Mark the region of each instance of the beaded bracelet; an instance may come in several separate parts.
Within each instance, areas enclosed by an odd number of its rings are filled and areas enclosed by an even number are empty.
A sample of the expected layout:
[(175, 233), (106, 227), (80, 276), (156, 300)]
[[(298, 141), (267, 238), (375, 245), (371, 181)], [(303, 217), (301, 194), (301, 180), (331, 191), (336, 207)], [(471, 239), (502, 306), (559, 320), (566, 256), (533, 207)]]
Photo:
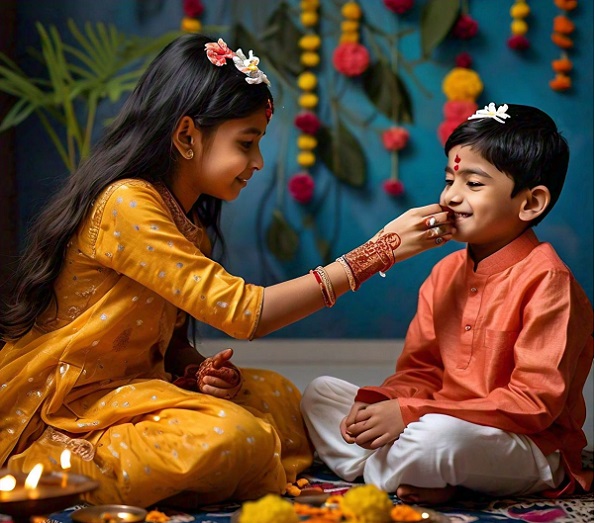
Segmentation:
[(336, 300), (336, 295), (334, 290), (333, 285), (329, 276), (325, 270), (321, 265), (310, 271), (310, 272), (315, 278), (320, 287), (324, 302), (325, 306), (329, 308), (334, 307)]

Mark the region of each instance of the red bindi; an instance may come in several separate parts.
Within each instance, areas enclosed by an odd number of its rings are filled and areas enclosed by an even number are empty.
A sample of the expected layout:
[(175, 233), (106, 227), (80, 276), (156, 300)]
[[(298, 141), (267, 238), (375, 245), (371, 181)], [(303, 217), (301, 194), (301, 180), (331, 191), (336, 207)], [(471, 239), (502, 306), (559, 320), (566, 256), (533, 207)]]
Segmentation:
[(458, 155), (457, 153), (455, 156), (454, 162), (455, 160), (456, 165), (454, 165), (454, 170), (458, 172), (459, 166), (458, 164), (460, 163), (461, 159)]

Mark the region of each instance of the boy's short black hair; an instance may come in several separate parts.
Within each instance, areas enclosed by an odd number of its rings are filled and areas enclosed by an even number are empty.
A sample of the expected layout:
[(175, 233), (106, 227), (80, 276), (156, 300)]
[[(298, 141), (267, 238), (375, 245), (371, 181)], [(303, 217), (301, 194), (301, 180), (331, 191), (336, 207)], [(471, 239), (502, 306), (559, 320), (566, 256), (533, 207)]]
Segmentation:
[(515, 184), (511, 198), (525, 188), (531, 188), (541, 185), (548, 187), (551, 196), (549, 205), (542, 215), (531, 224), (536, 225), (547, 215), (557, 201), (563, 186), (567, 171), (569, 159), (569, 147), (564, 137), (560, 134), (554, 121), (549, 115), (537, 108), (523, 105), (508, 104), (506, 113), (510, 116), (501, 123), (491, 118), (484, 118), (468, 120), (456, 128), (445, 144), (446, 156), (452, 148), (458, 145), (471, 147), (487, 161), (512, 179)]

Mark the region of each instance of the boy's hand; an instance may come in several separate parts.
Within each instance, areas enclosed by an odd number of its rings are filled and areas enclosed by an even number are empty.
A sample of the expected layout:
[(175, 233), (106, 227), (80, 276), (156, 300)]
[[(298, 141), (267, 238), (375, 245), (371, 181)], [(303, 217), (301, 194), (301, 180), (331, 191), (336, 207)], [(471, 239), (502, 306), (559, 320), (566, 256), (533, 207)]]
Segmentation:
[(346, 420), (346, 432), (353, 437), (353, 442), (368, 450), (379, 448), (396, 440), (404, 430), (406, 426), (403, 421), (398, 402), (395, 398), (364, 406), (356, 411), (353, 423), (349, 423), (350, 413)]
[(206, 358), (204, 362), (200, 365), (196, 374), (198, 389), (202, 392), (223, 399), (230, 399), (234, 398), (241, 388), (242, 384), (241, 374), (238, 368), (229, 361), (233, 354), (233, 349), (228, 348), (211, 357)]
[(351, 408), (348, 415), (343, 419), (340, 425), (340, 432), (342, 437), (347, 443), (351, 444), (355, 443), (354, 434), (348, 430), (348, 426), (354, 424), (356, 420), (356, 416), (359, 411), (363, 409), (369, 405), (368, 403), (359, 402), (355, 402)]

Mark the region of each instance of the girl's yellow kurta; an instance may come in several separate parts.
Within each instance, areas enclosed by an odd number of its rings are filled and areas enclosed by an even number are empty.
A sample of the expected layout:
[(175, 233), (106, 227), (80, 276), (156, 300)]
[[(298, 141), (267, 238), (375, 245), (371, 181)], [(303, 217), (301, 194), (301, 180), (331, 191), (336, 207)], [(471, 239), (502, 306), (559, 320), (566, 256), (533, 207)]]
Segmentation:
[(164, 368), (164, 355), (182, 311), (239, 339), (251, 339), (260, 316), (263, 290), (227, 273), (220, 265), (202, 254), (210, 247), (202, 229), (190, 223), (167, 190), (140, 180), (121, 180), (104, 191), (66, 249), (64, 265), (55, 284), (56, 304), (40, 318), (30, 333), (0, 350), (0, 463), (27, 473), (38, 461), (57, 471), (61, 452), (68, 447), (72, 452), (72, 471), (90, 476), (101, 486), (86, 497), (91, 503), (124, 503), (148, 506), (182, 491), (194, 491), (201, 502), (210, 503), (231, 498), (252, 499), (270, 492), (280, 493), (313, 459), (299, 410), (300, 393), (288, 380), (270, 371), (243, 369), (244, 386), (233, 402), (178, 388)]

